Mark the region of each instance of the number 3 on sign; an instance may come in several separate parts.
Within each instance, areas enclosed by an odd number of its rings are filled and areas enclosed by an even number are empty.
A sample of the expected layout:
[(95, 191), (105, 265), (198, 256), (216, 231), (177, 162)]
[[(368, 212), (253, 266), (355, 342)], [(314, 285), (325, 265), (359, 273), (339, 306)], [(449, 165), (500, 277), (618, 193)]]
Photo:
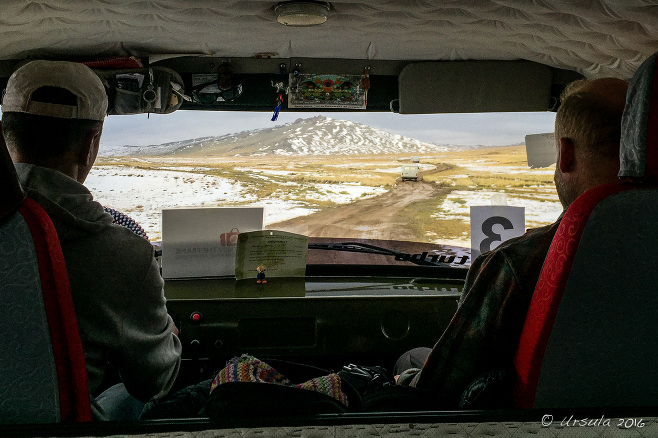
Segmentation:
[(525, 211), (524, 207), (518, 207), (493, 205), (491, 206), (473, 206), (470, 208), (471, 226), (471, 249), (472, 259), (478, 256), (482, 253), (492, 250), (508, 239), (522, 235), (525, 230)]

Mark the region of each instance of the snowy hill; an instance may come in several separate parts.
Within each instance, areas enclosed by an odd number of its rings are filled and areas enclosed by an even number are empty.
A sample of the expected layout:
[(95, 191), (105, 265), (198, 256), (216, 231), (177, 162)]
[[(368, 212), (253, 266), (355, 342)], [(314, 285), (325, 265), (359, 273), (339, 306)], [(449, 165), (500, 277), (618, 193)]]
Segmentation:
[(453, 147), (433, 144), (391, 133), (352, 121), (338, 120), (321, 116), (307, 119), (299, 119), (290, 124), (276, 127), (248, 131), (217, 137), (206, 137), (151, 146), (124, 146), (104, 151), (103, 155), (155, 155), (202, 156), (240, 155), (254, 156), (271, 154), (282, 155), (349, 155), (362, 154), (427, 153), (447, 151)]

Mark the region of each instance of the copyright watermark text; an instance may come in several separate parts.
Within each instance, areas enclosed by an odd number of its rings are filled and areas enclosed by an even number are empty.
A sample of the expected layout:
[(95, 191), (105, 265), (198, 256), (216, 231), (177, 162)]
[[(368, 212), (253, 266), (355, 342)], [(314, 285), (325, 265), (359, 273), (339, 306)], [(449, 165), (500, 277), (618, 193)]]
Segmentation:
[(615, 426), (618, 428), (626, 429), (635, 428), (643, 428), (645, 424), (644, 420), (640, 418), (615, 418), (613, 419), (602, 416), (599, 418), (589, 418), (585, 417), (579, 418), (572, 415), (564, 416), (557, 424), (557, 420), (550, 413), (542, 416), (541, 423), (543, 427), (548, 427), (554, 424), (563, 427), (606, 427)]

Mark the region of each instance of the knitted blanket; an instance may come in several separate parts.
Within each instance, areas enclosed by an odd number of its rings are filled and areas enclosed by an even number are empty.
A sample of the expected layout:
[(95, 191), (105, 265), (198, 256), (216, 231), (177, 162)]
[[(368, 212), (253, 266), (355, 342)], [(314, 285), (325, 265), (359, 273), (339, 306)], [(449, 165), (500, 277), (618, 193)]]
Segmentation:
[(327, 395), (348, 406), (348, 401), (347, 397), (341, 388), (341, 379), (339, 375), (334, 373), (314, 378), (299, 384), (295, 384), (289, 380), (275, 369), (266, 363), (252, 356), (246, 355), (232, 358), (222, 370), (217, 374), (212, 383), (210, 393), (219, 385), (230, 382), (252, 382), (284, 385), (317, 392)]

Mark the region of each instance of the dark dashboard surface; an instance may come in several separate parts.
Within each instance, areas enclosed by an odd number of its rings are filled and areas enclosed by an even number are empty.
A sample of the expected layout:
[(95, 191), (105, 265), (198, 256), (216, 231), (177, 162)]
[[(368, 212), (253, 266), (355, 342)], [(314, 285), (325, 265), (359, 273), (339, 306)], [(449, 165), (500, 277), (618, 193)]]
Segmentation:
[(387, 364), (409, 349), (420, 346), (433, 346), (453, 316), (462, 290), (466, 269), (416, 266), (308, 265), (306, 278), (268, 278), (267, 284), (258, 284), (255, 279), (237, 281), (233, 278), (206, 278), (166, 280), (165, 287), (168, 308), (180, 329), (184, 360), (200, 370), (221, 367), (225, 361), (236, 355), (247, 353), (262, 357), (300, 360), (306, 363), (339, 364), (347, 360)]
[(168, 301), (177, 300), (273, 299), (280, 298), (316, 298), (349, 297), (416, 296), (454, 296), (460, 294), (463, 286), (463, 279), (456, 278), (358, 276), (307, 276), (303, 278), (268, 278), (267, 284), (258, 284), (255, 280), (251, 279), (237, 281), (233, 278), (166, 279), (165, 291)]

